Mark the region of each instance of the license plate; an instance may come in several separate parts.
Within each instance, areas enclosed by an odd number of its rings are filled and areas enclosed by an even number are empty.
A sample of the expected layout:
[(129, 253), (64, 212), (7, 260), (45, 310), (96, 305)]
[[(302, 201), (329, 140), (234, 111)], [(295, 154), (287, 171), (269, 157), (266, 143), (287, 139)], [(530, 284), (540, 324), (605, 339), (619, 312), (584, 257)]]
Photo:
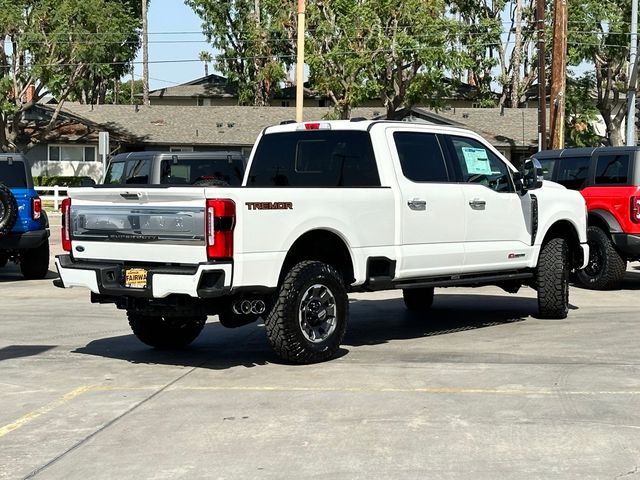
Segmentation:
[(143, 289), (147, 287), (147, 270), (139, 268), (133, 268), (125, 270), (125, 287), (139, 289)]

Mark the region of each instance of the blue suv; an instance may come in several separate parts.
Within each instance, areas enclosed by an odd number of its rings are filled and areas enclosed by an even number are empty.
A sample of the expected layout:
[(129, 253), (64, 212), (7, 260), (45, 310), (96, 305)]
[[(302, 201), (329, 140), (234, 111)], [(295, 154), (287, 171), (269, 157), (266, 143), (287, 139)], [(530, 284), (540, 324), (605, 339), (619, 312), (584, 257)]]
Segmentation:
[(48, 272), (49, 260), (49, 227), (47, 215), (42, 208), (41, 200), (33, 187), (33, 181), (28, 160), (20, 154), (0, 154), (0, 268), (5, 266), (9, 260), (18, 264), (24, 277), (28, 279), (37, 279), (44, 278)]

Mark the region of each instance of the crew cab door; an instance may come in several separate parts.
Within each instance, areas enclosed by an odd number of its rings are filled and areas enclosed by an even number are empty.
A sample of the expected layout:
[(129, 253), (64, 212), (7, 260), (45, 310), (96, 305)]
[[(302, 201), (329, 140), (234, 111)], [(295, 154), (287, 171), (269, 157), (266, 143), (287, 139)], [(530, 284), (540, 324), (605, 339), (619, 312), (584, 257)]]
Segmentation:
[(389, 128), (386, 134), (391, 150), (399, 187), (398, 217), (400, 221), (399, 238), (401, 253), (399, 264), (396, 269), (396, 277), (405, 278), (456, 274), (460, 272), (464, 257), (464, 207), (462, 191), (459, 185), (451, 182), (452, 174), (451, 167), (446, 160), (439, 135), (408, 128)]
[(456, 169), (464, 199), (465, 245), (463, 273), (476, 273), (524, 268), (529, 265), (532, 253), (531, 240), (531, 198), (529, 194), (522, 196), (516, 192), (511, 171), (506, 162), (482, 142), (474, 138), (462, 136), (446, 136), (448, 150)]

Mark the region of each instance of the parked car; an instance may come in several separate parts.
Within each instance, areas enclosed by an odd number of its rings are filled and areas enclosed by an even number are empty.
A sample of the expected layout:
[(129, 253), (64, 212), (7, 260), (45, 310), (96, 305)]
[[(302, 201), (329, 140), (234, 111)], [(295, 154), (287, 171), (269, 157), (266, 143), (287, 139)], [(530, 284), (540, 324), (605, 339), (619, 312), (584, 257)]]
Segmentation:
[(541, 151), (535, 155), (543, 167), (544, 178), (561, 184), (569, 189), (579, 191), (585, 199), (588, 211), (588, 229), (587, 234), (590, 251), (589, 263), (586, 268), (578, 272), (577, 277), (584, 286), (594, 289), (610, 289), (619, 287), (626, 270), (627, 262), (640, 260), (640, 147), (599, 147)]
[(63, 206), (63, 248), (68, 254), (57, 256), (58, 287), (88, 287), (94, 303), (112, 303), (127, 312), (132, 331), (143, 342), (154, 347), (180, 347), (196, 339), (209, 315), (218, 315), (222, 326), (235, 327), (264, 318), (266, 335), (280, 358), (296, 363), (311, 363), (329, 359), (338, 351), (347, 327), (349, 304), (347, 292), (402, 289), (406, 308), (424, 313), (433, 305), (434, 287), (497, 285), (514, 294), (523, 284), (536, 288), (541, 318), (564, 318), (568, 313), (569, 271), (583, 267), (587, 258), (585, 202), (579, 193), (543, 183), (541, 169), (533, 159), (521, 173), (480, 136), (467, 130), (441, 126), (380, 121), (333, 121), (280, 125), (264, 129), (254, 147), (242, 188), (155, 187), (127, 185), (123, 188), (71, 188)]
[(19, 154), (0, 154), (0, 267), (4, 267), (9, 260), (18, 263), (24, 277), (28, 279), (35, 279), (44, 278), (48, 272), (49, 260), (49, 246), (48, 239), (50, 234), (46, 212), (42, 208), (42, 202), (34, 188), (29, 164), (27, 159)]
[(229, 151), (195, 152), (161, 152), (145, 151), (119, 154), (113, 157), (109, 164), (103, 183), (107, 185), (135, 184), (168, 185), (190, 185), (208, 183), (209, 185), (232, 186), (240, 185), (243, 179), (246, 162), (243, 156), (239, 152)]

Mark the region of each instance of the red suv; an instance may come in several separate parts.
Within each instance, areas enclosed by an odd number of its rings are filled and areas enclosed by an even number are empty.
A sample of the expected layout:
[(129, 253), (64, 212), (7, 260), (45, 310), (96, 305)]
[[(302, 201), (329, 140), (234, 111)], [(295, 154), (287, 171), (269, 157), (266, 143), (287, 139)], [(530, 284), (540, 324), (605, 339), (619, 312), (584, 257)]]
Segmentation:
[(588, 267), (578, 272), (578, 278), (584, 286), (595, 289), (611, 289), (619, 286), (626, 270), (627, 261), (635, 261), (640, 259), (640, 147), (597, 147), (542, 151), (534, 155), (543, 166), (544, 178), (562, 184), (567, 188), (580, 191), (585, 198), (588, 211), (588, 241), (590, 248), (590, 257)]

